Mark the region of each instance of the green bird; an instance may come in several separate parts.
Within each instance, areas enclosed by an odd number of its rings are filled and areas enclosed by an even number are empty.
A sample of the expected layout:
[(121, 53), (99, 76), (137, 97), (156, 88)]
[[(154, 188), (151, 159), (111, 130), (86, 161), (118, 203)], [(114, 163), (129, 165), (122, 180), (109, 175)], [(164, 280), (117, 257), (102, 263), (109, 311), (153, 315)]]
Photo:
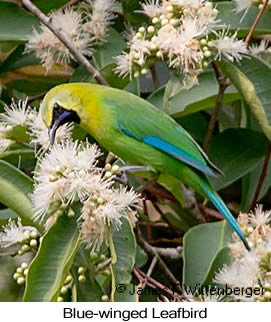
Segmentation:
[(122, 159), (132, 164), (147, 166), (158, 172), (172, 176), (177, 178), (185, 184), (191, 187), (204, 198), (208, 198), (225, 217), (242, 240), (248, 250), (249, 246), (245, 237), (231, 213), (223, 201), (213, 188), (207, 176), (222, 174), (220, 170), (211, 162), (206, 154), (192, 137), (177, 123), (165, 113), (139, 97), (125, 91), (94, 84), (82, 83), (72, 83), (57, 86), (49, 91), (42, 102), (42, 113), (44, 122), (48, 128), (50, 140), (53, 145), (57, 129), (62, 125), (68, 122), (76, 122), (102, 146), (117, 155)]

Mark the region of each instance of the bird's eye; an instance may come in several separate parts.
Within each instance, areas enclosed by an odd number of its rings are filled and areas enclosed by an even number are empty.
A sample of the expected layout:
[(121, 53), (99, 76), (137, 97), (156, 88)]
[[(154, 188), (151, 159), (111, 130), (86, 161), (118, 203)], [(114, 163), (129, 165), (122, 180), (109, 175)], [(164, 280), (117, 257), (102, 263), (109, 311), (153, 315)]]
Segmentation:
[(58, 103), (54, 103), (53, 108), (55, 109), (59, 109), (60, 107)]

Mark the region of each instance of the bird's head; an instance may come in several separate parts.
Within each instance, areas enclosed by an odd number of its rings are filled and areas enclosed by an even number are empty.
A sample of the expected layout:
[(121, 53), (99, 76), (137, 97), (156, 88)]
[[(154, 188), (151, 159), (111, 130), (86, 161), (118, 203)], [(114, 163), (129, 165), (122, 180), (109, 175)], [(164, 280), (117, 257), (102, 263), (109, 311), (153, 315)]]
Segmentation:
[(80, 117), (82, 109), (80, 97), (73, 88), (66, 85), (59, 85), (50, 90), (46, 95), (41, 105), (42, 116), (45, 124), (48, 128), (49, 136), (51, 144), (53, 144), (55, 140), (56, 133), (59, 127), (64, 124), (70, 122), (81, 123)]

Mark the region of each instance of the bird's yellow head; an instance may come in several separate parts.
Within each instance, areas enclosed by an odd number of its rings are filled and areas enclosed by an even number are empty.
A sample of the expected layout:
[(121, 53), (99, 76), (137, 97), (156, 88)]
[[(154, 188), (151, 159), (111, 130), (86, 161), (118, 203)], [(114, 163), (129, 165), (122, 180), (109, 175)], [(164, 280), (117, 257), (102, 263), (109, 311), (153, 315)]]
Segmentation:
[(55, 143), (54, 142), (57, 129), (62, 125), (69, 122), (81, 123), (81, 119), (85, 112), (83, 107), (82, 98), (82, 94), (80, 90), (79, 84), (64, 84), (55, 87), (48, 92), (45, 97), (41, 105), (42, 116), (45, 124), (48, 128), (49, 136), (51, 144)]

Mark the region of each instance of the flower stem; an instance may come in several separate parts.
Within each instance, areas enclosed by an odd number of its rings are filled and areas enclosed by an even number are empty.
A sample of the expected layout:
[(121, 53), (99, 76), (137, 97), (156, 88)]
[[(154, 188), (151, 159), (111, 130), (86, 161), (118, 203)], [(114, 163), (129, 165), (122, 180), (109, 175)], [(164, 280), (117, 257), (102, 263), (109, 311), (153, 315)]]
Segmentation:
[(111, 228), (111, 231), (109, 235), (109, 246), (112, 262), (111, 261), (112, 265), (116, 264), (117, 260), (117, 257), (114, 245), (113, 238), (113, 232)]

